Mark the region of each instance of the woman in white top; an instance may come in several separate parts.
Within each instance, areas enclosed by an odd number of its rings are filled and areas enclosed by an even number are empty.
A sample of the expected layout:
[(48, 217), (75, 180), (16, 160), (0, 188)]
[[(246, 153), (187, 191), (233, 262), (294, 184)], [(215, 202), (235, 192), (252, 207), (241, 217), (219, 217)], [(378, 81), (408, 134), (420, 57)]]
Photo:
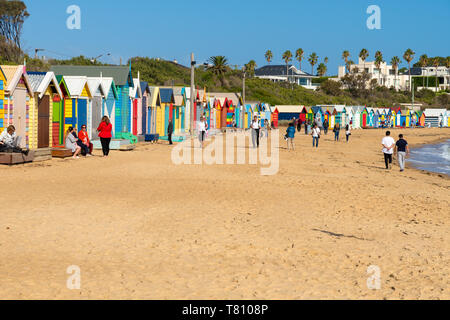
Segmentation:
[(319, 148), (318, 147), (320, 135), (321, 130), (320, 129), (317, 124), (314, 124), (314, 128), (312, 130), (313, 143), (313, 147)]
[(253, 147), (255, 148), (259, 148), (259, 141), (260, 129), (260, 125), (257, 116), (254, 116), (254, 118), (251, 123), (252, 135), (252, 139)]
[(198, 125), (198, 132), (199, 140), (201, 144), (202, 149), (203, 148), (205, 137), (206, 139), (206, 132), (208, 129), (208, 125), (203, 116), (201, 116)]
[(80, 158), (77, 156), (79, 155), (81, 151), (81, 147), (77, 145), (77, 138), (71, 133), (74, 131), (73, 127), (69, 127), (66, 133), (65, 146), (68, 150), (69, 148), (73, 154), (73, 158), (76, 159)]

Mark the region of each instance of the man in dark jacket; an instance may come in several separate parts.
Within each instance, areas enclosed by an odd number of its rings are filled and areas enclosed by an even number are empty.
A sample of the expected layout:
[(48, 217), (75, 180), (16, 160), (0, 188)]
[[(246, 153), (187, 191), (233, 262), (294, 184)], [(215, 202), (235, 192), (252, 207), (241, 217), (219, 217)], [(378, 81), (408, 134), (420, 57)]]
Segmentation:
[(169, 120), (168, 129), (167, 128), (168, 133), (168, 137), (169, 145), (172, 145), (173, 144), (172, 139), (173, 129), (173, 125), (172, 120)]

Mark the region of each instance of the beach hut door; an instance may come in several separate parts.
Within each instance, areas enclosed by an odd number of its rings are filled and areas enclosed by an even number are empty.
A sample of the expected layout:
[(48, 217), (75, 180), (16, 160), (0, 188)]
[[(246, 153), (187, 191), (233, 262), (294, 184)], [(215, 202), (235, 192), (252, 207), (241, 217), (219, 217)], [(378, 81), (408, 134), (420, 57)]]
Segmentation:
[(142, 134), (146, 134), (147, 132), (146, 126), (147, 120), (147, 98), (145, 95), (142, 99)]
[(98, 135), (97, 130), (95, 130), (100, 123), (101, 122), (102, 114), (102, 98), (100, 97), (94, 97), (92, 103), (92, 128), (91, 139), (99, 139)]
[(78, 102), (78, 108), (77, 112), (78, 116), (78, 125), (77, 129), (80, 130), (82, 125), (87, 125), (87, 100), (83, 99), (79, 99)]
[(26, 145), (26, 101), (27, 92), (26, 89), (20, 88), (16, 88), (14, 95), (14, 127), (15, 125), (17, 135), (22, 137), (20, 147), (25, 147)]
[(49, 109), (50, 111), (50, 98), (48, 95), (44, 95), (42, 99), (39, 99), (38, 108), (38, 148), (49, 148), (49, 128), (50, 124), (49, 120), (50, 114)]

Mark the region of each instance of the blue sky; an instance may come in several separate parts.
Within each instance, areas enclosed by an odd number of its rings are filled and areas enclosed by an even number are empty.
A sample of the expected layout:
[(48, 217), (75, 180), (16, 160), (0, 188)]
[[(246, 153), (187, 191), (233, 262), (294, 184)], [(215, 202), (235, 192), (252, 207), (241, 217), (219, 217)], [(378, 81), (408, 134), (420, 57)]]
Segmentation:
[[(394, 54), (402, 57), (404, 51), (410, 47), (416, 52), (416, 61), (421, 54), (450, 56), (449, 26), (450, 16), (450, 0), (315, 0), (285, 0), (281, 2), (261, 0), (193, 0), (189, 1), (133, 0), (123, 1), (101, 0), (25, 0), (30, 16), (24, 25), (23, 48), (34, 55), (34, 48), (43, 48), (49, 51), (39, 54), (61, 58), (83, 55), (93, 57), (109, 52), (112, 56), (101, 58), (103, 62), (118, 64), (121, 56), (124, 62), (132, 56), (158, 57), (170, 60), (176, 59), (183, 64), (188, 65), (190, 52), (194, 52), (199, 63), (205, 62), (212, 55), (225, 55), (232, 65), (243, 65), (253, 58), (259, 67), (265, 64), (264, 53), (269, 48), (274, 54), (274, 63), (282, 63), (281, 54), (288, 49), (294, 52), (298, 48), (303, 48), (306, 56), (313, 52), (317, 53), (321, 63), (326, 55), (329, 59), (328, 74), (337, 74), (337, 68), (342, 62), (342, 50), (350, 50), (352, 60), (357, 61), (357, 56), (361, 48), (368, 48), (372, 59), (376, 50), (382, 50), (385, 60), (389, 61)], [(69, 30), (66, 26), (67, 15), (66, 10), (69, 5), (78, 5), (81, 10), (81, 30)], [(381, 10), (381, 30), (369, 30), (365, 23), (369, 16), (366, 12), (368, 5), (378, 5)], [(305, 61), (301, 66), (306, 71), (311, 72), (311, 66)]]

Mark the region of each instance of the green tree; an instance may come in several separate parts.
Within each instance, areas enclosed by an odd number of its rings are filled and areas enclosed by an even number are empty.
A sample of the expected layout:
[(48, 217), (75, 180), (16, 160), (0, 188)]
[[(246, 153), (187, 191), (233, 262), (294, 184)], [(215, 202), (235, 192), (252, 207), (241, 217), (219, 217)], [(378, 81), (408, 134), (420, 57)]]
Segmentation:
[(267, 50), (265, 54), (265, 58), (268, 63), (270, 64), (273, 59), (273, 54), (271, 50)]
[(351, 68), (353, 64), (354, 66), (354, 61), (352, 60), (347, 60), (346, 66), (349, 74), (350, 72), (351, 74)]
[(396, 84), (398, 73), (398, 69), (399, 65), (401, 62), (400, 58), (397, 56), (393, 56), (391, 60), (391, 65), (393, 66), (395, 74), (394, 87), (396, 89), (397, 89), (397, 85)]
[(250, 60), (245, 66), (245, 71), (250, 75), (248, 76), (253, 77), (255, 73), (255, 69), (257, 66), (255, 61), (254, 60)]
[(0, 36), (2, 36), (8, 41), (10, 41), (16, 45), (20, 50), (21, 46), (21, 42), (20, 40), (24, 22), (27, 17), (29, 17), (29, 13), (27, 12), (27, 8), (23, 1), (15, 1), (0, 0)]
[(359, 57), (363, 61), (364, 65), (364, 72), (365, 70), (365, 62), (368, 57), (369, 57), (369, 53), (367, 49), (363, 48), (360, 52)]
[(308, 60), (310, 64), (312, 67), (312, 76), (314, 73), (314, 67), (317, 63), (319, 58), (315, 52), (314, 52), (309, 56)]
[(301, 64), (304, 54), (304, 52), (302, 48), (300, 48), (296, 50), (296, 56), (295, 54), (296, 59), (299, 63), (299, 69), (301, 72)]
[[(330, 58), (326, 57), (324, 59), (324, 63), (326, 67), (327, 67), (327, 66), (329, 59)], [(327, 71), (326, 69), (325, 74), (326, 76)]]
[(317, 72), (320, 77), (324, 76), (327, 70), (327, 68), (325, 64), (324, 63), (320, 63), (317, 68)]
[(227, 58), (224, 56), (213, 56), (209, 58), (209, 63), (211, 64), (208, 68), (208, 70), (212, 71), (212, 73), (218, 76), (221, 76), (225, 74), (228, 70), (229, 69), (228, 62)]
[(415, 53), (413, 50), (408, 48), (405, 52), (403, 56), (403, 59), (408, 63), (409, 75), (409, 80), (410, 92), (412, 87), (411, 78), (411, 62), (413, 61)]
[[(344, 60), (345, 66), (346, 67), (347, 67), (349, 56), (350, 58), (350, 54), (349, 51), (345, 50), (344, 52), (343, 50), (342, 59)], [(349, 72), (348, 68), (347, 71)]]
[(288, 74), (289, 68), (289, 62), (292, 61), (292, 52), (289, 50), (288, 50), (283, 53), (282, 58), (285, 61), (286, 65), (286, 73), (288, 83), (289, 81), (289, 77), (288, 79), (289, 72)]

